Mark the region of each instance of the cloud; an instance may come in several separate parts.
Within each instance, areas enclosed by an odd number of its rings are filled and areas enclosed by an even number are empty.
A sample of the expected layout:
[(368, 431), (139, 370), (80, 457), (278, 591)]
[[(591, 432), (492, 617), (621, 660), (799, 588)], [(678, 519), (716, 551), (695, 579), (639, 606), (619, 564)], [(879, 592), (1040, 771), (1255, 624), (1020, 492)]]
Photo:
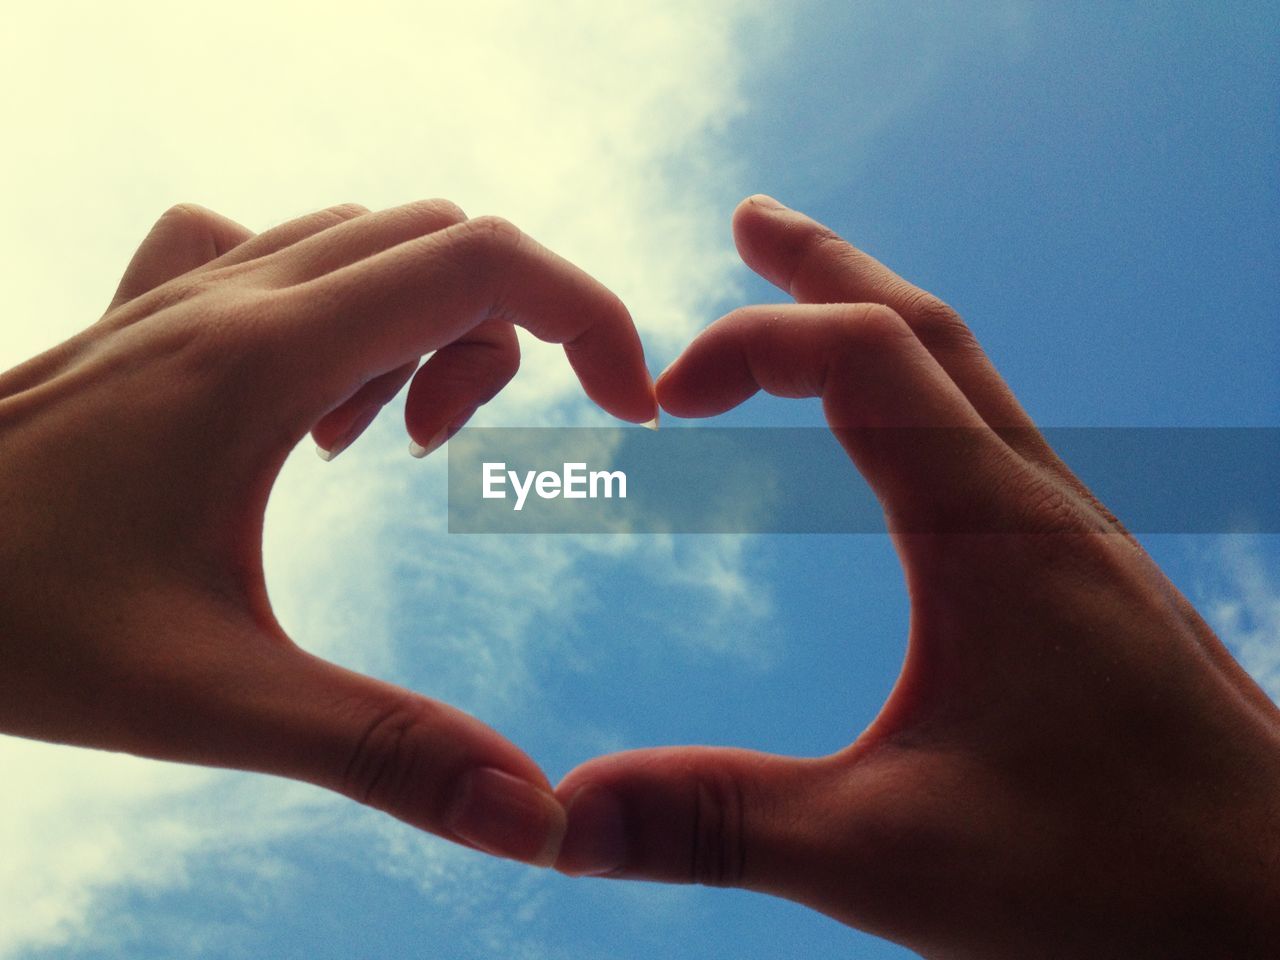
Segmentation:
[[(192, 855), (198, 852), (206, 863), (232, 864), (240, 889), (275, 870), (279, 864), (266, 845), (316, 821), (318, 813), (334, 802), (313, 788), (253, 777), (156, 763), (122, 755), (57, 747), (9, 738), (0, 743), (0, 763), (5, 771), (5, 789), (0, 796), (0, 930), (0, 956), (20, 955), (24, 950), (57, 947), (83, 940), (103, 947), (134, 932), (130, 917), (119, 909), (120, 898), (127, 889), (170, 890), (191, 886)], [(247, 815), (227, 816), (230, 809)]]
[[(200, 202), (258, 229), (318, 207), (353, 199), (375, 208), (430, 195), (449, 196), (472, 213), (500, 213), (610, 284), (630, 305), (652, 354), (668, 354), (709, 318), (707, 311), (735, 289), (726, 219), (739, 191), (735, 163), (719, 146), (724, 126), (743, 109), (739, 83), (748, 61), (733, 41), (758, 12), (753, 0), (678, 3), (370, 2), (323, 15), (315, 5), (232, 2), (201, 8), (153, 2), (33, 4), (9, 13), (0, 48), (9, 193), (0, 251), (6, 270), (7, 321), (0, 333), (0, 368), (18, 362), (96, 320), (133, 248), (156, 216), (175, 201)], [(618, 543), (526, 538), (515, 544), (444, 537), (441, 465), (410, 461), (397, 411), (388, 411), (364, 440), (330, 465), (301, 449), (287, 464), (269, 508), (265, 549), (269, 589), (280, 620), (305, 647), (349, 665), (408, 683), (420, 677), (420, 644), (431, 642), (434, 663), (452, 662), (454, 673), (434, 682), (491, 719), (525, 692), (531, 659), (554, 645), (552, 624), (570, 617), (589, 580), (591, 551), (643, 549)], [(125, 946), (131, 930), (111, 909), (123, 889), (162, 890), (200, 883), (195, 863), (224, 862), (236, 871), (268, 870), (277, 844), (297, 831), (326, 828), (336, 801), (303, 786), (6, 739), (0, 744), (7, 788), (0, 800), (0, 957), (103, 937), (109, 925)], [(481, 419), (501, 423), (595, 422), (558, 350), (532, 348), (517, 382)], [(708, 546), (688, 560), (660, 545), (648, 547), (695, 591), (713, 597), (746, 596), (739, 546)], [(383, 838), (405, 835), (388, 822)]]
[(1273, 700), (1280, 704), (1280, 580), (1273, 567), (1269, 568), (1265, 554), (1265, 541), (1261, 538), (1240, 535), (1220, 538), (1211, 555), (1218, 574), (1201, 587), (1202, 605), (1206, 618), (1242, 665)]
[[(193, 15), (187, 7), (154, 3), (67, 3), (56, 14), (28, 6), (10, 19), (3, 69), (11, 176), (20, 183), (0, 253), (24, 266), (7, 292), (42, 321), (6, 335), (0, 362), (25, 357), (36, 340), (52, 343), (93, 319), (136, 240), (159, 212), (176, 201), (197, 201), (259, 228), (317, 207), (354, 199), (375, 208), (431, 195), (448, 195), (471, 213), (501, 213), (614, 286), (633, 307), (647, 336), (670, 348), (704, 320), (697, 307), (724, 293), (732, 252), (726, 242), (727, 212), (736, 195), (734, 160), (708, 154), (704, 145), (743, 109), (736, 87), (743, 65), (730, 43), (750, 3), (730, 0), (693, 5), (566, 2), (546, 6), (499, 0), (470, 3), (369, 3), (340, 15), (317, 15), (314, 5), (233, 2)], [(562, 366), (542, 365), (519, 386), (532, 387)]]

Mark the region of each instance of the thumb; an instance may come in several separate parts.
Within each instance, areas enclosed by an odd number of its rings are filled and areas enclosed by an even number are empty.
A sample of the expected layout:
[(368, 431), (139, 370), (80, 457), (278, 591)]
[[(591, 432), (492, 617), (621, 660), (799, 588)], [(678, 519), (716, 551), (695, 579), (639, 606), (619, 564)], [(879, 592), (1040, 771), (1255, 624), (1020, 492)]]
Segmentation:
[(682, 747), (631, 751), (594, 759), (572, 771), (555, 791), (568, 810), (568, 829), (555, 868), (568, 874), (748, 888), (787, 896), (793, 878), (804, 875), (810, 818), (805, 814), (813, 798), (823, 797), (833, 772), (827, 759), (797, 759), (737, 749)]
[(550, 866), (556, 858), (565, 829), (565, 815), (541, 769), (527, 755), (493, 729), (454, 707), (319, 659), (288, 643), (242, 655), (202, 708), (166, 711), (167, 716), (186, 715), (194, 728), (178, 742), (200, 743), (199, 757), (186, 750), (177, 759), (279, 775), (316, 784), (393, 815), (411, 825), (484, 852), (541, 866)]

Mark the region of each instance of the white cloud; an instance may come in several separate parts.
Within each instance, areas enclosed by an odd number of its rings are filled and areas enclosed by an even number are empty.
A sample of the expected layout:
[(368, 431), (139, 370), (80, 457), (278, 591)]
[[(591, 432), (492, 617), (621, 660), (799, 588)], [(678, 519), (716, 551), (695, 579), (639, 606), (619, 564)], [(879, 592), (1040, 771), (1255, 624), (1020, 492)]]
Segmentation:
[[(788, 38), (786, 25), (763, 0), (554, 0), (370, 0), (354, 6), (226, 0), (200, 7), (147, 0), (73, 1), (9, 9), (0, 40), (0, 115), (6, 134), (6, 223), (0, 234), (7, 311), (0, 329), (0, 368), (16, 363), (96, 320), (132, 250), (160, 211), (180, 200), (204, 204), (258, 229), (318, 207), (351, 200), (377, 208), (427, 196), (448, 196), (473, 214), (500, 213), (610, 284), (631, 307), (653, 360), (664, 360), (736, 292), (727, 216), (739, 195), (754, 188), (716, 138), (744, 107), (742, 89)], [(278, 616), (304, 647), (392, 680), (413, 675), (418, 644), (432, 643), (432, 664), (453, 663), (440, 684), (489, 720), (530, 691), (532, 658), (555, 653), (555, 623), (569, 624), (598, 566), (613, 564), (651, 572), (666, 597), (696, 598), (701, 618), (681, 643), (733, 638), (707, 654), (767, 661), (768, 644), (751, 631), (770, 611), (742, 538), (443, 538), (442, 464), (409, 461), (395, 413), (390, 410), (358, 446), (327, 466), (306, 449), (291, 458), (272, 498), (265, 546), (269, 588)], [(481, 931), (491, 952), (513, 955), (521, 923), (536, 916), (543, 889), (532, 880), (510, 892), (493, 887), (497, 866), (300, 785), (0, 739), (0, 768), (9, 787), (0, 798), (0, 958), (115, 931), (126, 954), (129, 932), (108, 909), (115, 892), (197, 884), (192, 865), (217, 860), (242, 875), (283, 868), (263, 850), (295, 830), (343, 828), (382, 845), (382, 868), (481, 922), (515, 905), (515, 916)], [(837, 111), (826, 95), (785, 105), (812, 128), (806, 144), (788, 144), (794, 170), (831, 166), (914, 102), (946, 63), (939, 51), (974, 14), (956, 4), (923, 46), (890, 37), (900, 4), (859, 3), (849, 16), (867, 22), (854, 64), (806, 62), (804, 70), (844, 84)], [(582, 403), (560, 351), (526, 342), (525, 368), (480, 421), (503, 424), (604, 422)], [(1008, 2), (973, 31), (1019, 35), (1028, 5)], [(646, 886), (634, 892), (648, 913), (677, 895)], [(583, 735), (608, 747), (614, 731), (592, 729)]]
[[(611, 285), (631, 306), (649, 347), (668, 354), (708, 319), (708, 305), (732, 292), (727, 216), (740, 191), (733, 161), (716, 151), (716, 134), (742, 107), (738, 90), (747, 61), (766, 52), (734, 50), (730, 38), (754, 15), (755, 0), (682, 3), (369, 2), (348, 8), (233, 1), (200, 8), (155, 2), (31, 4), (10, 12), (0, 40), (0, 118), (6, 132), (7, 225), (0, 231), (7, 317), (0, 331), (0, 368), (20, 361), (96, 320), (133, 248), (157, 215), (177, 200), (201, 202), (257, 229), (317, 207), (354, 199), (375, 208), (430, 195), (449, 196), (473, 213), (501, 213)], [(309, 649), (386, 677), (401, 675), (397, 612), (409, 588), (421, 606), (429, 590), (439, 619), (463, 625), (436, 639), (467, 651), (458, 685), (495, 712), (519, 689), (536, 619), (571, 615), (582, 542), (526, 539), (516, 548), (439, 538), (443, 481), (438, 465), (416, 463), (403, 454), (404, 432), (389, 411), (366, 440), (330, 465), (303, 449), (287, 464), (269, 510), (266, 551), (269, 588), (282, 623)], [(3, 739), (0, 756), (6, 786), (0, 800), (0, 957), (100, 934), (112, 890), (183, 886), (194, 858), (239, 856), (262, 866), (261, 844), (325, 818), (329, 800), (308, 787)], [(517, 383), (484, 416), (507, 423), (590, 417), (558, 352), (533, 350)], [(727, 548), (696, 589), (744, 595), (735, 548)]]
[[(130, 933), (129, 918), (112, 909), (112, 896), (124, 888), (179, 889), (188, 886), (191, 855), (198, 851), (208, 862), (234, 862), (240, 885), (279, 867), (262, 845), (304, 826), (333, 801), (313, 788), (242, 775), (160, 764), (128, 756), (63, 748), (9, 738), (0, 743), (5, 786), (0, 801), (0, 956), (18, 955), (23, 948), (54, 947), (88, 937), (100, 946)], [(227, 816), (227, 810), (243, 811), (247, 816)]]
[(1207, 619), (1242, 665), (1273, 700), (1280, 704), (1280, 577), (1274, 569), (1268, 569), (1261, 543), (1255, 538), (1240, 536), (1222, 537), (1212, 554), (1219, 571), (1214, 583), (1200, 588), (1204, 598), (1202, 605)]
[[(502, 0), (468, 3), (369, 3), (337, 13), (309, 4), (264, 5), (240, 0), (195, 13), (184, 5), (71, 3), (54, 14), (32, 5), (9, 16), (3, 62), (11, 183), (17, 183), (0, 252), (15, 269), (6, 293), (42, 320), (6, 334), (0, 362), (22, 359), (36, 341), (53, 342), (91, 320), (140, 234), (168, 204), (197, 201), (259, 228), (313, 208), (351, 199), (376, 208), (431, 195), (447, 195), (474, 213), (501, 213), (613, 285), (633, 307), (646, 334), (672, 347), (703, 320), (697, 307), (724, 292), (732, 252), (726, 243), (727, 214), (736, 194), (733, 161), (705, 154), (704, 143), (741, 109), (736, 90), (741, 54), (729, 48), (731, 30), (749, 9), (749, 0), (717, 0), (693, 5), (568, 2), (538, 5)], [(671, 173), (708, 166), (705, 176), (684, 180)]]

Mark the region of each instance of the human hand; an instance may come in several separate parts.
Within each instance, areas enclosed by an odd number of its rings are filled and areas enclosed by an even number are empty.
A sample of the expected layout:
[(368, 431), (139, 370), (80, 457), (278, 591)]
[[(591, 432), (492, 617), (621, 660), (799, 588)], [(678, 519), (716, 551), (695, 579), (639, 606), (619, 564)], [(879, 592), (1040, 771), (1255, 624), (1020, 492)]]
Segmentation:
[[(561, 343), (590, 398), (624, 420), (647, 421), (656, 405), (638, 336), (623, 304), (600, 284), (498, 218), (466, 219), (454, 205), (435, 200), (375, 213), (347, 205), (297, 219), (259, 235), (202, 208), (178, 206), (162, 217), (132, 260), (111, 307), (97, 324), (0, 378), (0, 732), (171, 760), (279, 774), (330, 788), (436, 834), (504, 856), (545, 865), (555, 859), (565, 816), (534, 761), (494, 731), (458, 710), (310, 656), (287, 637), (272, 614), (263, 578), (260, 536), (268, 493), (287, 455), (308, 431), (331, 453), (352, 440), (412, 375), (406, 410), (408, 432), (421, 447), (432, 447), (505, 384), (519, 364), (513, 322), (545, 340)], [(419, 356), (437, 351), (419, 370)]]
[(1051, 451), (954, 311), (802, 215), (754, 197), (735, 214), (735, 238), (746, 264), (796, 298), (797, 305), (742, 308), (712, 324), (657, 381), (658, 400), (674, 416), (706, 418), (736, 406), (759, 389), (784, 397), (821, 396), (827, 421), (883, 503), (909, 588), (913, 614), (902, 673), (877, 718), (848, 748), (822, 759), (796, 759), (741, 750), (689, 747), (633, 751), (590, 760), (569, 774), (556, 790), (569, 810), (569, 828), (557, 867), (567, 873), (744, 887), (788, 898), (937, 958), (1255, 957), (1280, 941), (1280, 711), (1245, 674), (1185, 599)]

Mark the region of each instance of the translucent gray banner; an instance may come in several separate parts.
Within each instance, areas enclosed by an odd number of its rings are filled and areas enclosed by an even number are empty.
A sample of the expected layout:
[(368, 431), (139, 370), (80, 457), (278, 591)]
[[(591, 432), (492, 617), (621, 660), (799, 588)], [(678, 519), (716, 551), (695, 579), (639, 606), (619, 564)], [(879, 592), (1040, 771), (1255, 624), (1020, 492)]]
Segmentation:
[[(658, 431), (620, 428), (466, 428), (448, 443), (448, 530), (454, 533), (880, 533), (888, 529), (879, 503), (830, 431), (818, 428), (668, 428)], [(1051, 428), (1042, 435), (1094, 494), (1134, 533), (1280, 533), (1280, 428)], [(920, 464), (949, 462), (985, 440), (972, 430), (882, 429), (861, 431), (850, 440), (885, 457), (908, 456)], [(987, 507), (978, 491), (973, 509), (909, 532), (1044, 532), (1042, 516)], [(1001, 434), (1014, 449), (1034, 439), (1029, 432), (1006, 431)]]

